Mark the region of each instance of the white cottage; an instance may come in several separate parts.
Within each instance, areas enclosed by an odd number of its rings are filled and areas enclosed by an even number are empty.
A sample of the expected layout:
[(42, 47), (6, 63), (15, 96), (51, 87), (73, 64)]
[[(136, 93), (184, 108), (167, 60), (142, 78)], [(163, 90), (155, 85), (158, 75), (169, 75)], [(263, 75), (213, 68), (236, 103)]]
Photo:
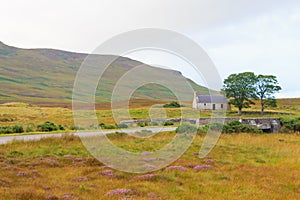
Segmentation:
[(194, 96), (193, 105), (192, 105), (194, 109), (201, 110), (229, 110), (230, 108), (230, 107), (227, 100), (224, 96), (220, 95), (199, 95), (195, 93)]

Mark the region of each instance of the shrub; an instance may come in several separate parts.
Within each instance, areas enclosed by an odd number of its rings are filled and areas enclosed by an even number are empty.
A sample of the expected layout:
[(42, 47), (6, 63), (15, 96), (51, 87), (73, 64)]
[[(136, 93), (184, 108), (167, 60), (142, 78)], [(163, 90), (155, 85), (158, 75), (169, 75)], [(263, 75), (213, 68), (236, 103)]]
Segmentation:
[(197, 132), (197, 127), (188, 123), (185, 123), (181, 124), (181, 125), (177, 127), (176, 132), (177, 133), (193, 133)]
[(13, 132), (16, 133), (23, 133), (24, 131), (24, 130), (22, 126), (14, 125), (12, 128)]
[(156, 121), (151, 121), (150, 124), (152, 126), (158, 126), (160, 124)]
[(300, 130), (300, 118), (285, 119), (284, 118), (280, 119), (280, 120), (283, 127), (282, 129), (286, 129), (287, 132), (299, 132)]
[(226, 133), (262, 133), (262, 130), (260, 130), (257, 128), (256, 127), (245, 124), (243, 124), (240, 122), (236, 120), (234, 121), (232, 121), (224, 125), (223, 132)]
[(249, 125), (243, 124), (242, 129), (241, 127), (241, 132), (244, 133), (263, 133), (263, 131), (255, 127)]
[(62, 125), (58, 125), (58, 129), (61, 130), (65, 130), (65, 129)]
[(163, 126), (170, 126), (175, 124), (171, 121), (167, 120), (168, 121), (164, 121)]
[(7, 126), (4, 126), (0, 127), (0, 133), (3, 134), (8, 134), (13, 133), (12, 127)]
[(213, 123), (209, 125), (205, 125), (204, 127), (200, 127), (198, 130), (198, 134), (202, 134), (207, 132), (209, 129), (213, 131), (220, 131), (223, 133), (262, 133), (262, 130), (260, 130), (257, 128), (246, 124), (242, 124), (242, 123), (236, 120), (234, 120), (223, 125), (222, 123)]
[(85, 130), (85, 128), (84, 127), (74, 126), (76, 125), (71, 125), (70, 128), (70, 130)]
[(223, 133), (224, 128), (223, 130), (224, 126), (223, 128), (224, 125), (221, 123), (212, 123), (211, 125), (206, 128), (206, 130), (211, 129), (209, 130), (216, 131), (222, 131)]
[(101, 127), (103, 129), (114, 129), (117, 127), (113, 125), (108, 125), (103, 123), (99, 123), (98, 126), (99, 127)]
[(208, 126), (200, 126), (199, 128), (198, 126), (197, 134), (202, 135), (206, 133), (207, 133), (208, 129)]
[(105, 126), (105, 124), (104, 123), (100, 123), (99, 122), (98, 127), (104, 128)]
[(139, 122), (136, 124), (140, 127), (145, 127), (146, 126), (145, 122)]
[(243, 124), (240, 122), (236, 120), (229, 122), (226, 124), (224, 126), (223, 132), (228, 133), (237, 133), (241, 132), (241, 131)]
[(128, 125), (124, 123), (120, 123), (116, 125), (118, 126), (116, 127), (121, 128), (128, 128)]
[(294, 132), (300, 132), (300, 123), (296, 124), (295, 124), (294, 128)]
[(33, 132), (34, 131), (32, 126), (27, 126), (25, 131), (28, 132)]
[(107, 129), (113, 129), (117, 128), (113, 125), (105, 125), (102, 127), (100, 128)]
[(78, 127), (74, 126), (76, 125), (71, 125), (70, 128), (70, 130), (78, 130)]
[(23, 127), (21, 126), (16, 125), (12, 126), (4, 126), (0, 127), (0, 134), (4, 134), (17, 133), (23, 133), (24, 131)]
[(46, 123), (37, 125), (37, 129), (38, 131), (47, 132), (55, 131), (59, 129), (59, 127), (52, 122), (44, 122)]
[(182, 106), (177, 102), (173, 101), (171, 103), (167, 104), (166, 104), (162, 107), (167, 108), (178, 108)]

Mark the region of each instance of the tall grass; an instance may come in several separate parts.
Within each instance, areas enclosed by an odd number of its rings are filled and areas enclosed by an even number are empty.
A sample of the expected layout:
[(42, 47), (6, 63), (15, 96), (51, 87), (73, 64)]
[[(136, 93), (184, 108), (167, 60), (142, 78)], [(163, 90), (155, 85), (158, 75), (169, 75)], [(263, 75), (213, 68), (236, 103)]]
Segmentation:
[[(31, 141), (27, 142), (17, 141), (0, 146), (0, 194), (3, 199), (54, 199), (58, 198), (89, 199), (119, 199), (123, 198), (144, 199), (299, 199), (300, 173), (299, 169), (300, 165), (300, 136), (295, 134), (271, 134), (263, 135), (241, 134), (222, 135), (213, 151), (204, 159), (199, 159), (198, 152), (205, 137), (197, 135), (193, 143), (186, 153), (168, 169), (164, 169), (145, 175), (130, 174), (110, 169), (94, 159), (86, 150), (78, 137), (67, 135), (60, 138), (46, 138), (39, 141)], [(114, 144), (129, 151), (136, 152), (154, 151), (163, 147), (175, 136), (175, 132), (166, 132), (147, 139), (137, 138), (123, 134), (112, 134), (108, 136)], [(195, 172), (194, 166), (211, 166), (206, 170)], [(108, 196), (108, 194), (123, 193), (115, 196)]]

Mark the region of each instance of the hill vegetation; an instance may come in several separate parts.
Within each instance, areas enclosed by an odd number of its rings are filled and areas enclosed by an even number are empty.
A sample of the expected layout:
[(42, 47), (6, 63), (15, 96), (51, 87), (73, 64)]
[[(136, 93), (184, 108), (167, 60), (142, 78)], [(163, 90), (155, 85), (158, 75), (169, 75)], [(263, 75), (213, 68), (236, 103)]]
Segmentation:
[[(75, 76), (81, 64), (89, 54), (76, 53), (51, 49), (24, 49), (8, 46), (0, 42), (0, 82), (1, 86), (0, 97), (0, 102), (9, 102), (13, 101), (44, 104), (70, 104), (72, 97), (73, 87)], [(96, 94), (96, 103), (110, 102), (110, 99), (113, 87), (122, 75), (134, 67), (144, 63), (127, 58), (108, 55), (95, 55), (95, 66), (104, 67), (103, 64), (105, 60), (113, 58), (116, 59), (106, 71), (101, 82), (98, 87)], [(164, 101), (176, 100), (174, 94), (169, 90), (161, 85), (153, 84), (148, 84), (138, 89), (134, 94), (134, 98), (139, 99), (166, 100)], [(176, 80), (176, 76), (183, 76), (179, 71), (170, 70), (148, 66), (171, 80)], [(204, 94), (208, 93), (208, 89), (198, 85), (191, 80), (187, 79), (191, 86), (200, 93)], [(175, 88), (182, 88), (181, 92), (184, 96), (186, 92), (183, 87), (174, 81)], [(192, 99), (192, 96), (187, 98)]]

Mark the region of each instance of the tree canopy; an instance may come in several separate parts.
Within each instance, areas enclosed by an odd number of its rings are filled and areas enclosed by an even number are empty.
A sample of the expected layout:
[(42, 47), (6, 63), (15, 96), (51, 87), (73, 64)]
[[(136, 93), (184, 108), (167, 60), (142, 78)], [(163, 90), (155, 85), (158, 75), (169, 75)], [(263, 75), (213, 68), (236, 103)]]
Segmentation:
[(256, 89), (255, 90), (256, 77), (254, 73), (252, 72), (245, 72), (243, 73), (235, 74), (231, 74), (228, 78), (224, 80), (223, 91), (229, 100), (229, 103), (237, 107), (239, 111), (239, 114), (241, 114), (243, 108), (248, 108), (252, 104), (254, 104), (252, 100), (252, 99), (256, 97), (255, 95)]
[(278, 92), (282, 89), (279, 85), (276, 76), (268, 75), (258, 75), (257, 78), (257, 85), (256, 94), (260, 100), (261, 106), (261, 113), (264, 114), (265, 107), (268, 106), (275, 107), (277, 106), (275, 97), (274, 96), (273, 97), (274, 93)]
[(239, 115), (242, 115), (242, 108), (249, 108), (253, 104), (254, 104), (253, 100), (260, 99), (261, 103), (262, 111), (262, 115), (266, 106), (276, 106), (276, 100), (273, 95), (275, 93), (281, 90), (281, 88), (278, 83), (276, 76), (268, 75), (260, 75), (256, 76), (253, 72), (242, 72), (244, 73), (232, 74), (226, 79), (224, 81), (222, 90), (229, 100), (229, 103), (233, 105), (238, 108)]

